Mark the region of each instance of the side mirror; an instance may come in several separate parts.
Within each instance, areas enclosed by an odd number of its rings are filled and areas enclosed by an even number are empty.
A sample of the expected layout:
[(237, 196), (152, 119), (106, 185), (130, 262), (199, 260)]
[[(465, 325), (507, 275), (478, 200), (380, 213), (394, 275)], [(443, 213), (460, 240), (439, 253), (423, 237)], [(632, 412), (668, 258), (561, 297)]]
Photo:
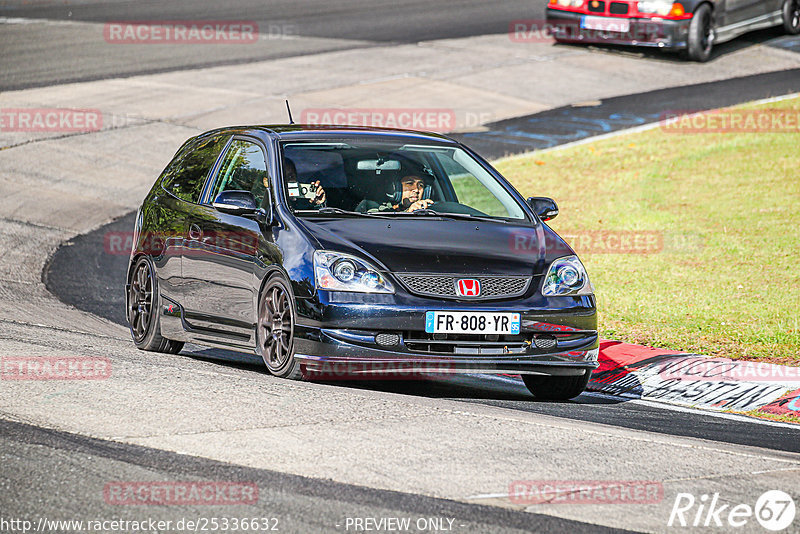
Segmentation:
[(255, 214), (259, 209), (255, 197), (248, 191), (236, 190), (222, 191), (213, 201), (212, 206), (219, 211), (225, 213), (242, 216), (251, 215)]
[(542, 221), (550, 220), (556, 217), (559, 212), (557, 204), (552, 198), (544, 197), (531, 197), (527, 199), (528, 206), (529, 205)]

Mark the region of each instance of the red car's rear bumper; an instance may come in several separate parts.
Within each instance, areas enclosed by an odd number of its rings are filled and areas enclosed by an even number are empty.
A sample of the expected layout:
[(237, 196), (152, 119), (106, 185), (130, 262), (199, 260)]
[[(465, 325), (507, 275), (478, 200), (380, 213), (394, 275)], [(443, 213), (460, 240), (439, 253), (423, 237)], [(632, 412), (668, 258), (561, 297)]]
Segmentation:
[(675, 20), (655, 18), (607, 17), (612, 26), (628, 23), (628, 31), (602, 30), (587, 28), (585, 22), (585, 18), (596, 16), (577, 12), (548, 7), (546, 11), (546, 15), (548, 26), (554, 38), (562, 42), (617, 44), (643, 46), (670, 49), (679, 49), (686, 48), (687, 44), (690, 18)]

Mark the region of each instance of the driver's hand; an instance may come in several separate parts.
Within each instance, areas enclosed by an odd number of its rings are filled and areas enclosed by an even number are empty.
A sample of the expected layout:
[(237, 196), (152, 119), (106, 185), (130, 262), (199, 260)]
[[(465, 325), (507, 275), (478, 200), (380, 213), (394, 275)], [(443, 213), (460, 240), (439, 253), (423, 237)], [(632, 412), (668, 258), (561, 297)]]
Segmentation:
[(320, 184), (320, 181), (310, 183), (310, 187), (315, 194), (316, 195), (311, 202), (317, 205), (321, 205), (325, 204), (326, 200), (326, 193), (324, 189)]
[(426, 209), (435, 202), (431, 199), (422, 199), (412, 203), (406, 211), (411, 212), (421, 209)]

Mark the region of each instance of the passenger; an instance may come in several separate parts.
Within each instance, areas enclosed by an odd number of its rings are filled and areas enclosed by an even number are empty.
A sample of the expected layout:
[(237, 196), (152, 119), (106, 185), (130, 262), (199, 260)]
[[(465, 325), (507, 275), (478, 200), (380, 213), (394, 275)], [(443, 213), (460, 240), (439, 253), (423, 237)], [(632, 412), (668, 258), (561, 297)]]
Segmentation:
[[(326, 193), (319, 180), (308, 184), (309, 189), (316, 194), (312, 199), (306, 198), (302, 193), (301, 188), (306, 184), (301, 185), (298, 181), (296, 166), (292, 160), (288, 158), (284, 158), (284, 164), (283, 171), (287, 186), (290, 191), (295, 190), (298, 196), (289, 195), (295, 209), (304, 209), (325, 207), (326, 203)], [(267, 179), (265, 176), (265, 187)]]

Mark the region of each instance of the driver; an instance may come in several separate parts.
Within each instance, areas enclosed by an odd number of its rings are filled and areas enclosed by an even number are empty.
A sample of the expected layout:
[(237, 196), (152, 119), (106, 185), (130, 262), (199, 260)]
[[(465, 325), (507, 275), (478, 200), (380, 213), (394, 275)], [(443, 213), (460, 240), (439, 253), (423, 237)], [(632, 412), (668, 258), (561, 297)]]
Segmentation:
[(415, 174), (411, 174), (403, 177), (400, 181), (400, 185), (402, 189), (402, 194), (399, 203), (387, 202), (374, 209), (369, 210), (370, 212), (393, 211), (397, 212), (401, 211), (410, 212), (421, 209), (425, 209), (435, 202), (432, 199), (422, 198), (426, 185), (425, 180), (421, 177)]

